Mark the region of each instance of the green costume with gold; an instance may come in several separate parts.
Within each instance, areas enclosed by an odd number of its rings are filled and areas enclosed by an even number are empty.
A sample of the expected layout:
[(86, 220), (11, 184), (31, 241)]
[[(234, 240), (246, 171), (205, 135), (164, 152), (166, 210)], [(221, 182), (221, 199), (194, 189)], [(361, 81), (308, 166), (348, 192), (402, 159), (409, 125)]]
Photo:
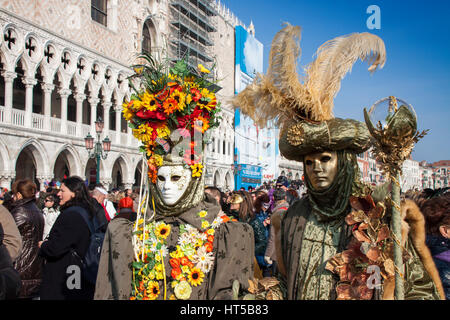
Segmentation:
[[(307, 188), (307, 195), (290, 206), (281, 223), (281, 252), (277, 253), (286, 270), (280, 270), (280, 281), (285, 300), (375, 299), (383, 297), (383, 285), (374, 288), (369, 285), (368, 266), (372, 265), (380, 269), (383, 277), (390, 278), (390, 250), (393, 239), (381, 233), (391, 217), (384, 215), (384, 207), (377, 207), (371, 198), (376, 195), (370, 188), (362, 183), (356, 156), (371, 148), (370, 135), (366, 124), (355, 120), (334, 118), (332, 114), (333, 100), (340, 88), (340, 81), (358, 59), (369, 61), (371, 72), (385, 64), (385, 49), (383, 41), (378, 37), (369, 33), (355, 34), (336, 38), (327, 42), (318, 49), (316, 59), (306, 69), (302, 84), (298, 79), (296, 61), (299, 55), (300, 28), (288, 24), (273, 39), (267, 74), (261, 75), (232, 101), (234, 106), (240, 109), (262, 127), (274, 121), (280, 128), (279, 151), (285, 158), (305, 163), (305, 156), (333, 151), (337, 153), (337, 172), (331, 184), (324, 189), (315, 190), (305, 169), (305, 181)], [(409, 240), (405, 252), (409, 258), (405, 263), (405, 299), (439, 299), (436, 288)], [(376, 226), (368, 234), (382, 240), (365, 243), (361, 240), (371, 227)], [(349, 215), (355, 212), (364, 215), (366, 220), (358, 220), (354, 226)], [(359, 203), (372, 203), (371, 211), (362, 206), (358, 207)], [(359, 237), (360, 244), (355, 238), (355, 232)], [(371, 249), (377, 249), (376, 256)], [(371, 261), (366, 255), (376, 260)]]

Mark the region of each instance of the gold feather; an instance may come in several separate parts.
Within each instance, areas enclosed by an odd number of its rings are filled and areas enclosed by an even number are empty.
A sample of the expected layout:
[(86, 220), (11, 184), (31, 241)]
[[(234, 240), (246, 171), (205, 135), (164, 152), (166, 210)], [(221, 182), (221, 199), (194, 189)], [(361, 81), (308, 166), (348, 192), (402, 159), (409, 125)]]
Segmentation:
[(345, 74), (350, 71), (354, 63), (359, 59), (370, 63), (369, 71), (374, 72), (377, 67), (383, 68), (386, 58), (384, 42), (378, 37), (369, 33), (355, 34), (336, 38), (326, 42), (318, 49), (316, 58), (306, 70), (306, 74), (303, 85), (299, 80), (297, 69), (297, 64), (300, 54), (300, 27), (286, 23), (285, 27), (276, 34), (272, 42), (269, 58), (269, 65), (266, 75), (258, 74), (252, 83), (230, 101), (235, 108), (240, 108), (243, 113), (253, 119), (256, 124), (262, 128), (266, 127), (271, 121), (283, 130), (284, 126), (295, 120), (303, 119), (308, 121), (319, 122), (333, 118), (333, 100), (340, 88), (340, 83)]
[(386, 59), (386, 54), (384, 42), (378, 36), (368, 33), (356, 33), (349, 35), (335, 38), (324, 43), (317, 51), (315, 59), (306, 70), (306, 77), (305, 86), (311, 97), (311, 102), (318, 110), (317, 114), (319, 118), (313, 119), (319, 121), (328, 120), (332, 118), (333, 101), (340, 88), (341, 81), (347, 72), (351, 71), (353, 65), (359, 59), (368, 62), (370, 66), (368, 70), (372, 73), (379, 67), (380, 69), (384, 66)]

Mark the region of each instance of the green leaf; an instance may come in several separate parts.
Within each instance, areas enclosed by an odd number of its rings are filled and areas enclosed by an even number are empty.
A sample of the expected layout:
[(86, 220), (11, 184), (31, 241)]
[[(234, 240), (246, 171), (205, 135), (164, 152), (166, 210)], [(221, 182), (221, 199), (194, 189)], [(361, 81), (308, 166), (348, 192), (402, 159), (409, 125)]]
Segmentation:
[(133, 268), (138, 269), (139, 269), (143, 268), (144, 264), (143, 262), (138, 262), (134, 261), (132, 264)]

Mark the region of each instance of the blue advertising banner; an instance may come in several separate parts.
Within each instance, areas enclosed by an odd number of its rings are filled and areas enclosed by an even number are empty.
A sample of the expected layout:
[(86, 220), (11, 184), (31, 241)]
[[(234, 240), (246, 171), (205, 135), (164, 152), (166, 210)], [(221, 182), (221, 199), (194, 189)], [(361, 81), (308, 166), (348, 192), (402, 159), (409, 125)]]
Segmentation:
[[(257, 145), (258, 134), (257, 129), (252, 120), (241, 113), (239, 109), (235, 109), (235, 163), (236, 168), (235, 181), (235, 190), (239, 189), (243, 187), (247, 190), (249, 186), (256, 187), (262, 184), (262, 167), (257, 165), (259, 161), (259, 152), (255, 146)], [(236, 64), (235, 68), (235, 92), (236, 94), (244, 90), (246, 86), (252, 82), (257, 73), (263, 73), (263, 45), (251, 34), (246, 29), (241, 26), (235, 26), (235, 60)]]
[(238, 177), (239, 175), (238, 183), (236, 189), (237, 190), (243, 187), (244, 187), (247, 191), (249, 186), (251, 186), (255, 188), (261, 185), (262, 183), (262, 167), (248, 164), (239, 164), (237, 170), (238, 168)]

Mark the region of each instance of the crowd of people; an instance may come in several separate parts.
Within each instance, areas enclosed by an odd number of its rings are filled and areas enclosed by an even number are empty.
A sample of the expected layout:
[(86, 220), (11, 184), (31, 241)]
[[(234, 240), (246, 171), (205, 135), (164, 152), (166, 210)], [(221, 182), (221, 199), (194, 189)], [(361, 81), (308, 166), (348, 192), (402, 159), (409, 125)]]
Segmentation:
[[(83, 265), (83, 259), (89, 249), (90, 239), (93, 232), (83, 218), (83, 214), (97, 222), (97, 229), (104, 233), (107, 229), (108, 223), (113, 219), (124, 218), (134, 222), (138, 205), (138, 192), (129, 189), (123, 190), (115, 189), (108, 191), (101, 185), (86, 186), (85, 182), (77, 177), (69, 177), (58, 186), (49, 187), (43, 192), (37, 192), (35, 184), (29, 180), (19, 180), (13, 184), (11, 192), (2, 189), (0, 211), (0, 299), (93, 299), (96, 284), (83, 279), (79, 290), (67, 289), (67, 265)], [(280, 226), (284, 214), (292, 204), (305, 195), (302, 191), (301, 185), (289, 182), (285, 176), (281, 176), (273, 183), (264, 183), (261, 187), (224, 192), (215, 187), (206, 187), (204, 191), (214, 197), (225, 215), (252, 226), (254, 237), (255, 278), (259, 278), (275, 276), (278, 272), (286, 270), (280, 255)], [(450, 194), (446, 188), (436, 191), (428, 190), (403, 194), (403, 198), (408, 198), (415, 201), (426, 218), (427, 243), (439, 272), (446, 294), (446, 298), (450, 300)]]
[(86, 185), (85, 181), (77, 177), (68, 177), (60, 183), (50, 185), (43, 191), (38, 192), (36, 184), (29, 179), (17, 180), (12, 186), (11, 192), (2, 188), (0, 196), (0, 272), (0, 299), (93, 299), (95, 283), (84, 281), (79, 290), (69, 290), (66, 285), (67, 265), (82, 265), (88, 249), (92, 232), (80, 213), (85, 213), (89, 219), (95, 221), (98, 231), (102, 233), (106, 232), (107, 226), (112, 219), (125, 216), (131, 219), (136, 217), (138, 194), (129, 189), (113, 189), (108, 192), (102, 185)]

